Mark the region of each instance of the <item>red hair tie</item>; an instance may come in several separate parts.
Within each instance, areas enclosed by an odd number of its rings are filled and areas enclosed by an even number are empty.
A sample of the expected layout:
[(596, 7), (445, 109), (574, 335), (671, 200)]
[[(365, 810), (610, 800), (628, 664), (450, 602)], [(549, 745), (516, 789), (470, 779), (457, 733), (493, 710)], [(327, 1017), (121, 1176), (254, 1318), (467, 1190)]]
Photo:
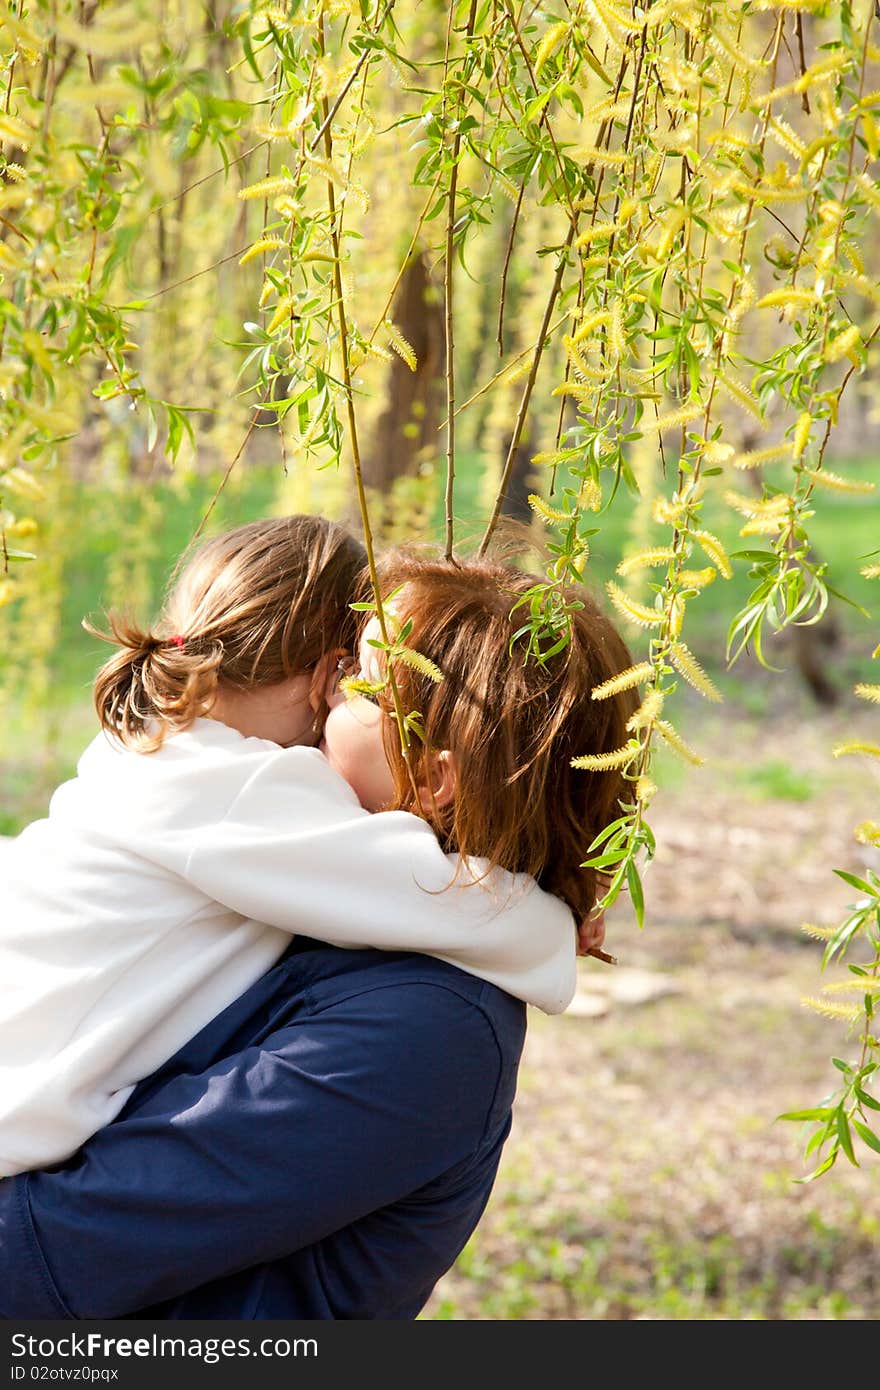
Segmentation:
[(185, 645), (185, 638), (179, 634), (175, 634), (167, 639), (170, 645), (174, 646), (180, 649), (183, 649)]

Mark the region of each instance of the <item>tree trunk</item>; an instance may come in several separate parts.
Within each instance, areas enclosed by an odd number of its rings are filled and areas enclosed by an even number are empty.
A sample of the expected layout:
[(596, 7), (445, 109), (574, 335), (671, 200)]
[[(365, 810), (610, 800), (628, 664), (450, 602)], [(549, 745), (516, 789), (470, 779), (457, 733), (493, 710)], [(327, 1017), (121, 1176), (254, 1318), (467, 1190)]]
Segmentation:
[(445, 368), (445, 340), (442, 297), (434, 291), (429, 278), (426, 255), (421, 252), (412, 258), (404, 271), (391, 311), (391, 319), (413, 348), (417, 359), (415, 373), (397, 354), (389, 365), (385, 406), (377, 422), (374, 434), (363, 460), (364, 482), (382, 492), (395, 478), (416, 472), (420, 458), (439, 455), (441, 446), (438, 430), (441, 418), (443, 372)]

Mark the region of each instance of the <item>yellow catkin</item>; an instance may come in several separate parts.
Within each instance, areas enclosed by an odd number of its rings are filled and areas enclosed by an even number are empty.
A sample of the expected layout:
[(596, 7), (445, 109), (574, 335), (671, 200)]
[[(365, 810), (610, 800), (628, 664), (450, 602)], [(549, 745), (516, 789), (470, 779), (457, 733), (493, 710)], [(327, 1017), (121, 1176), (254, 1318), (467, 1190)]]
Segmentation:
[(804, 469), (804, 475), (812, 480), (815, 485), (833, 491), (855, 494), (867, 494), (875, 490), (875, 483), (868, 480), (852, 480), (846, 479), (823, 468), (814, 470)]
[(5, 140), (18, 145), (25, 149), (29, 147), (30, 142), (34, 134), (33, 130), (22, 121), (6, 113), (0, 113), (0, 140)]
[(880, 288), (864, 274), (852, 274), (842, 271), (837, 277), (841, 285), (854, 289), (873, 302), (880, 305)]
[(531, 370), (532, 363), (528, 356), (524, 356), (521, 360), (517, 360), (503, 373), (499, 379), (502, 384), (507, 385), (513, 385), (528, 375)]
[(677, 528), (683, 524), (686, 514), (686, 509), (683, 503), (670, 501), (664, 498), (656, 498), (652, 506), (652, 517), (660, 525), (670, 525)]
[(832, 755), (836, 757), (853, 754), (880, 757), (880, 745), (866, 741), (854, 740), (836, 745), (832, 750)]
[[(555, 396), (570, 396), (580, 401), (591, 401), (595, 395), (595, 387), (582, 383), (567, 381), (554, 388), (551, 394)], [(595, 373), (596, 378), (601, 374)], [(516, 380), (515, 376), (510, 380)]]
[(707, 698), (715, 702), (721, 702), (723, 698), (720, 692), (700, 665), (687, 646), (681, 642), (674, 642), (670, 648), (669, 657), (673, 666), (690, 684)]
[(844, 994), (848, 993), (869, 994), (874, 994), (880, 991), (880, 979), (874, 978), (861, 977), (831, 982), (824, 986), (824, 993), (829, 994)]
[(617, 573), (622, 576), (626, 576), (642, 568), (658, 566), (673, 560), (675, 556), (674, 550), (669, 546), (644, 549), (625, 558), (617, 566)]
[(594, 368), (588, 363), (581, 350), (573, 338), (566, 335), (563, 339), (563, 346), (570, 362), (581, 377), (594, 378), (597, 374)]
[(585, 316), (571, 340), (576, 345), (592, 335), (596, 328), (608, 323), (611, 314), (606, 310), (601, 310)]
[(528, 494), (528, 502), (532, 510), (543, 520), (556, 523), (563, 523), (571, 520), (571, 515), (567, 512), (552, 508), (543, 498), (536, 494)]
[(5, 471), (2, 475), (3, 486), (32, 501), (41, 501), (45, 499), (46, 493), (42, 483), (26, 470), (16, 466)]
[(423, 654), (405, 646), (398, 646), (392, 654), (393, 661), (400, 661), (409, 666), (436, 683), (441, 683), (445, 680), (443, 673), (439, 667)]
[[(745, 314), (755, 303), (757, 293), (753, 282), (746, 278), (741, 285), (735, 301), (726, 317), (728, 329), (736, 329), (739, 322)], [(741, 229), (738, 224), (731, 228), (731, 237), (738, 237), (741, 233)]]
[(864, 274), (865, 270), (864, 262), (859, 249), (854, 243), (845, 237), (841, 237), (840, 242), (840, 249), (843, 255), (854, 271), (858, 274)]
[(414, 349), (397, 326), (389, 319), (384, 319), (382, 326), (390, 345), (411, 370), (413, 372), (417, 372), (417, 357)]
[(652, 664), (646, 661), (633, 666), (592, 689), (591, 698), (595, 700), (601, 700), (609, 698), (653, 678), (654, 674), (654, 668)]
[(659, 415), (653, 418), (644, 418), (641, 423), (642, 430), (653, 430), (659, 432), (691, 422), (704, 413), (704, 407), (698, 402), (693, 402), (674, 411)]
[(275, 250), (285, 250), (286, 243), (279, 238), (269, 237), (255, 242), (242, 256), (238, 261), (239, 266), (243, 266), (251, 260), (264, 253)]
[(786, 523), (785, 516), (757, 516), (745, 524), (739, 531), (739, 536), (760, 535), (773, 536), (778, 535)]
[(270, 337), (283, 323), (289, 323), (291, 317), (293, 304), (292, 300), (289, 296), (285, 296), (279, 303), (276, 308), (271, 319), (266, 327), (266, 332)]
[(608, 0), (593, 0), (592, 7), (600, 12), (608, 24), (631, 34), (641, 34), (645, 26), (645, 19), (635, 20), (625, 10), (614, 5)]
[(244, 200), (248, 200), (256, 198), (265, 198), (291, 192), (294, 187), (292, 180), (285, 177), (269, 177), (239, 190), (238, 197)]
[(714, 581), (716, 577), (716, 570), (712, 565), (699, 570), (682, 569), (679, 574), (679, 582), (684, 588), (701, 590)]
[[(586, 121), (597, 124), (601, 121), (623, 120), (627, 118), (631, 105), (631, 99), (617, 100), (609, 96), (596, 103), (587, 110), (585, 117)], [(573, 205), (577, 210), (586, 210), (594, 205), (595, 195), (578, 199)]]
[(724, 443), (723, 439), (706, 439), (705, 443), (701, 446), (703, 458), (708, 464), (727, 463), (737, 451), (731, 443)]
[(760, 499), (744, 496), (728, 489), (723, 495), (723, 500), (735, 510), (748, 517), (760, 517), (772, 519), (782, 518), (787, 512), (791, 501), (789, 495), (779, 495), (764, 499)]
[(644, 774), (637, 779), (635, 786), (635, 794), (636, 800), (645, 806), (649, 805), (657, 791), (657, 785), (648, 775)]
[(693, 530), (690, 535), (697, 542), (725, 579), (731, 579), (733, 572), (729, 557), (721, 541), (710, 532), (703, 530)]
[(655, 257), (659, 262), (666, 259), (678, 234), (686, 221), (687, 215), (686, 209), (674, 208), (666, 216), (663, 223), (663, 232), (653, 252)]
[(619, 613), (624, 617), (640, 626), (648, 627), (659, 626), (664, 620), (664, 615), (661, 610), (648, 608), (632, 599), (612, 581), (608, 581), (606, 586), (612, 602)]
[(769, 307), (783, 307), (787, 306), (812, 307), (817, 303), (816, 295), (808, 291), (787, 287), (774, 290), (762, 296), (756, 303), (756, 308)]
[(623, 356), (626, 350), (626, 342), (622, 315), (619, 302), (615, 299), (612, 306), (608, 329), (608, 345), (611, 352), (615, 357), (619, 358)]
[(621, 229), (622, 223), (618, 222), (612, 222), (596, 223), (578, 237), (575, 244), (579, 248), (590, 245), (593, 241), (607, 240)]
[(575, 154), (578, 160), (584, 165), (595, 164), (605, 165), (610, 167), (622, 169), (630, 162), (627, 156), (621, 153), (590, 146), (578, 148)]
[(792, 443), (792, 457), (795, 461), (801, 458), (808, 442), (813, 421), (812, 416), (809, 412), (804, 412), (798, 417)]
[(863, 174), (856, 175), (856, 181), (868, 201), (876, 208), (880, 208), (880, 191), (872, 180)]
[(569, 25), (567, 21), (560, 21), (549, 29), (542, 40), (537, 52), (534, 65), (535, 76), (540, 75), (541, 71), (569, 31)]
[(657, 720), (656, 727), (666, 740), (677, 753), (688, 761), (695, 765), (702, 765), (706, 759), (694, 751), (681, 737), (676, 730), (667, 720)]
[(663, 712), (663, 697), (660, 691), (648, 691), (640, 705), (628, 716), (627, 725), (628, 733), (634, 734), (640, 728), (647, 728), (656, 721)]
[(834, 337), (826, 346), (823, 356), (825, 361), (829, 363), (837, 362), (845, 356), (855, 353), (856, 349), (861, 345), (861, 337), (857, 325), (852, 325)]
[(880, 564), (866, 566), (861, 568), (860, 572), (862, 576), (868, 579), (876, 578), (880, 578)]
[(579, 504), (587, 510), (598, 512), (602, 505), (602, 493), (601, 486), (598, 481), (592, 478), (587, 478), (582, 485), (578, 498)]
[(749, 470), (791, 455), (792, 445), (788, 440), (761, 449), (749, 451), (735, 456), (731, 461), (732, 465), (741, 470)]
[(651, 690), (645, 697), (641, 704), (633, 713), (628, 720), (626, 726), (627, 731), (634, 732), (652, 725), (657, 719), (662, 711), (664, 700), (662, 693), (656, 690)]
[(854, 830), (854, 837), (859, 843), (880, 846), (880, 823), (868, 820), (858, 823)]
[(678, 593), (673, 595), (669, 611), (669, 632), (672, 638), (676, 640), (680, 637), (686, 611), (686, 603), (683, 594)]
[(722, 389), (727, 395), (746, 410), (757, 420), (765, 424), (757, 401), (750, 391), (740, 383), (734, 381), (722, 373), (718, 373), (716, 377), (716, 385)]
[(806, 935), (815, 940), (829, 940), (834, 935), (837, 928), (834, 926), (822, 926), (809, 922), (804, 922), (800, 924), (800, 930)]
[(857, 683), (854, 687), (855, 694), (861, 698), (876, 703), (880, 703), (880, 684)]
[(570, 765), (575, 769), (601, 771), (614, 769), (622, 767), (629, 763), (638, 749), (628, 744), (618, 749), (604, 754), (584, 755), (571, 759)]
[(787, 122), (775, 117), (769, 121), (769, 131), (783, 148), (799, 160), (803, 158), (806, 147)]
[(341, 189), (347, 188), (347, 183), (341, 172), (331, 161), (307, 152), (306, 157), (314, 170), (324, 175), (325, 179)]
[(861, 1017), (862, 1012), (857, 1005), (840, 1003), (811, 996), (802, 996), (801, 1003), (806, 1007), (827, 1017), (834, 1019), (840, 1019), (854, 1022)]

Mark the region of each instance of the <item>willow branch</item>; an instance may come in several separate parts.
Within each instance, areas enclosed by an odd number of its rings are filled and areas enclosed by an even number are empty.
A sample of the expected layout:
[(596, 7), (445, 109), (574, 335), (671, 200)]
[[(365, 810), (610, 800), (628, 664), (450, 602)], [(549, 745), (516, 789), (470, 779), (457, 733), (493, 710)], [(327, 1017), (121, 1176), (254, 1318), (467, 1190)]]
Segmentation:
[(560, 255), (554, 280), (545, 310), (533, 359), (521, 400), (500, 483), (490, 519), (483, 536), (478, 552), (480, 556), (484, 555), (499, 521), (530, 402), (547, 337), (550, 320), (560, 292), (563, 278), (568, 262), (568, 254), (574, 241), (576, 226), (574, 220), (570, 225), (567, 238)]

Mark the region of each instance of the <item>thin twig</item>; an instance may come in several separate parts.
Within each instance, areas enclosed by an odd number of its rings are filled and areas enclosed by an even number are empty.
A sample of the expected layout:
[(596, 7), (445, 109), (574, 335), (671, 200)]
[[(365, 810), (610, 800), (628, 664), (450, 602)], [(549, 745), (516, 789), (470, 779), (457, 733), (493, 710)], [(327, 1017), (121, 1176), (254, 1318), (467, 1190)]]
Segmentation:
[(499, 521), (530, 401), (547, 337), (548, 326), (560, 291), (563, 278), (568, 262), (568, 255), (575, 237), (576, 221), (571, 221), (565, 244), (562, 249), (539, 333), (538, 342), (521, 400), (493, 510), (478, 551), (479, 556), (484, 555)]
[[(444, 279), (445, 303), (445, 341), (446, 353), (445, 372), (447, 415), (446, 480), (444, 504), (445, 508), (445, 559), (452, 562), (454, 538), (453, 503), (455, 468), (455, 374), (454, 351), (454, 243), (456, 198), (461, 140), (460, 119), (456, 123), (451, 156), (452, 163), (447, 201)], [(446, 101), (451, 37), (454, 6), (450, 4), (447, 30), (444, 75), (442, 124), (445, 132), (446, 116)], [(465, 42), (473, 37), (477, 0), (471, 0), (466, 29)]]
[(519, 192), (510, 229), (502, 271), (500, 287), (500, 296), (497, 333), (497, 341), (499, 356), (503, 358), (504, 354), (503, 337), (503, 327), (506, 302), (508, 276), (519, 218), (525, 191), (526, 183), (525, 177), (520, 183)]

